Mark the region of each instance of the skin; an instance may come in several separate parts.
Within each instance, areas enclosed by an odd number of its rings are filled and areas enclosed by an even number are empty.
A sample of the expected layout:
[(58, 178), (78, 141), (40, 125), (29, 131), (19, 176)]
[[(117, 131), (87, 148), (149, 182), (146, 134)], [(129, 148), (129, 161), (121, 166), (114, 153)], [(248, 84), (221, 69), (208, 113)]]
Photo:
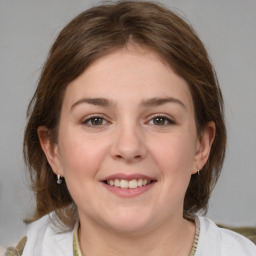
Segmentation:
[[(92, 64), (76, 79), (69, 84), (64, 95), (58, 134), (58, 143), (52, 145), (47, 135), (47, 127), (38, 127), (38, 133), (42, 147), (54, 172), (64, 177), (72, 197), (77, 205), (80, 219), (79, 241), (83, 255), (105, 255), (189, 255), (193, 242), (195, 229), (193, 224), (183, 218), (183, 201), (191, 176), (204, 166), (208, 158), (215, 133), (215, 127), (212, 122), (199, 134), (197, 134), (193, 101), (186, 81), (175, 73), (172, 68), (168, 65), (155, 53), (139, 46), (130, 46), (109, 54), (97, 60)], [(133, 197), (123, 197), (108, 190), (102, 181), (108, 176), (119, 173), (127, 175), (138, 174), (150, 176), (156, 181), (150, 189), (143, 193)]]

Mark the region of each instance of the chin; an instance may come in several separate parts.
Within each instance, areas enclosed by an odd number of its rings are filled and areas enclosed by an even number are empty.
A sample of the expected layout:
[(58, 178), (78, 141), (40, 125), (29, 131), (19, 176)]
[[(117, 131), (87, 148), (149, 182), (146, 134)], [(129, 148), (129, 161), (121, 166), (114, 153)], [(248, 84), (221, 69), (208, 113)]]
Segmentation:
[(115, 230), (116, 232), (127, 233), (127, 234), (132, 233), (140, 233), (148, 229), (150, 225), (152, 223), (151, 219), (149, 215), (145, 213), (143, 213), (137, 209), (131, 210), (130, 208), (129, 210), (125, 210), (116, 212), (110, 215), (108, 220), (106, 219), (105, 218), (105, 223), (107, 224), (109, 229)]

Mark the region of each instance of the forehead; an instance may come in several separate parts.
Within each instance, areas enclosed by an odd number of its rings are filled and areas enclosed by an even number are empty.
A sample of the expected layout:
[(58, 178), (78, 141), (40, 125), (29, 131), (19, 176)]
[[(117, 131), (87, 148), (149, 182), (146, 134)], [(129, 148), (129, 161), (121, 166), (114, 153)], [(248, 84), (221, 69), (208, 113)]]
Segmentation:
[(166, 62), (156, 53), (145, 48), (137, 47), (126, 47), (110, 53), (96, 60), (77, 78), (68, 85), (64, 99), (64, 103), (70, 105), (76, 100), (83, 97), (100, 97), (109, 98), (121, 103), (127, 101), (128, 99), (141, 101), (148, 98), (159, 97), (177, 97), (182, 99), (188, 107), (193, 108), (192, 98), (187, 83), (183, 78), (176, 74), (170, 65)]

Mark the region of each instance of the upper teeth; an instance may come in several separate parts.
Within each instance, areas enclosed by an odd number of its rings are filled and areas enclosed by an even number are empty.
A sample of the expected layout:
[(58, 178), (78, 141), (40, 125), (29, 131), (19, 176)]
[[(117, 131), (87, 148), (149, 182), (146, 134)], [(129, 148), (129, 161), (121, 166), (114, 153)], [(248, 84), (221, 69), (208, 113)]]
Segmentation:
[(124, 188), (135, 188), (140, 187), (146, 185), (150, 183), (150, 180), (144, 179), (135, 179), (128, 181), (129, 180), (120, 179), (122, 180), (116, 179), (114, 180), (107, 180), (107, 184), (112, 186)]

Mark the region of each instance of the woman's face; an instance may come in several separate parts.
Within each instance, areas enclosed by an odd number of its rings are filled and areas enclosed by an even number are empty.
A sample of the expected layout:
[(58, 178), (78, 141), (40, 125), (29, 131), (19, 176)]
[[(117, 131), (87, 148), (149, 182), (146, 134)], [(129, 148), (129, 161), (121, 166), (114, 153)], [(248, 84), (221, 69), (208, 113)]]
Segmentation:
[(68, 85), (64, 98), (59, 127), (58, 143), (50, 146), (48, 142), (42, 144), (54, 172), (64, 177), (71, 195), (77, 205), (81, 222), (87, 223), (126, 232), (146, 230), (163, 225), (182, 217), (184, 196), (192, 174), (196, 173), (198, 169), (202, 168), (207, 159), (210, 150), (211, 138), (210, 128), (199, 136), (196, 130), (195, 117), (192, 98), (186, 81), (180, 77), (155, 53), (144, 49), (132, 47), (114, 52), (97, 60), (76, 79)]

